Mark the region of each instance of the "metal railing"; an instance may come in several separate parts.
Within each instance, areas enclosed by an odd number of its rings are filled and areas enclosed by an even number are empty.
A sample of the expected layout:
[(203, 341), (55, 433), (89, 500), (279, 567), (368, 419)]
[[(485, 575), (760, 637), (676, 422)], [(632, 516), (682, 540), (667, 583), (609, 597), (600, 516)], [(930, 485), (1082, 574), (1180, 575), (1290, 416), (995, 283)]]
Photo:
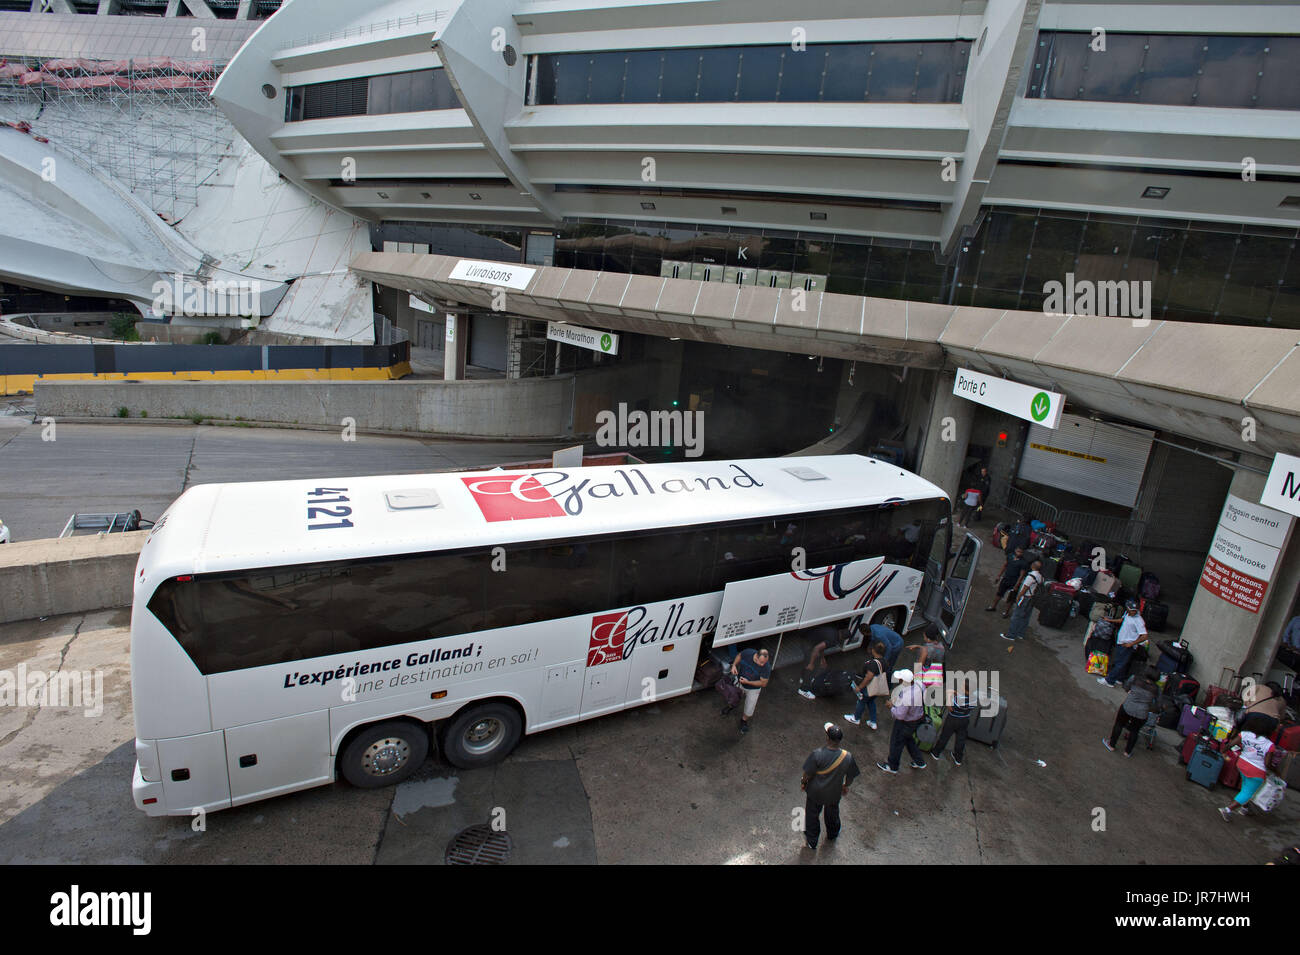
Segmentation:
[(1080, 511), (1065, 510), (1059, 512), (1055, 520), (1058, 528), (1073, 538), (1092, 540), (1121, 545), (1132, 548), (1140, 548), (1144, 540), (1146, 525), (1144, 521), (1098, 515)]
[(430, 13), (421, 13), (358, 26), (323, 34), (312, 35), (293, 42), (289, 48), (311, 45), (380, 32), (388, 32), (427, 22), (435, 23), (447, 17), (445, 11), (435, 11)]
[(1020, 489), (1013, 486), (1008, 489), (1006, 508), (1021, 516), (1032, 515), (1035, 519), (1047, 522), (1057, 521), (1058, 509), (1047, 502), (1035, 497)]

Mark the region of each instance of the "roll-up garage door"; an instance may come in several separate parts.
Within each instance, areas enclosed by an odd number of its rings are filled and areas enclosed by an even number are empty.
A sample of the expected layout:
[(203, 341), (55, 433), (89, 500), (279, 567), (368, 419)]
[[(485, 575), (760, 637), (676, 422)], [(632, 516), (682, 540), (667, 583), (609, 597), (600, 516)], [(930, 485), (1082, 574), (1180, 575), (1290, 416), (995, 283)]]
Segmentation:
[(1064, 413), (1058, 429), (1053, 430), (1037, 425), (1031, 425), (1018, 476), (1025, 480), (1069, 491), (1127, 507), (1133, 507), (1137, 499), (1154, 435), (1152, 431), (1100, 422)]
[(471, 365), (502, 371), (507, 368), (507, 340), (508, 316), (476, 313), (472, 316), (468, 360)]

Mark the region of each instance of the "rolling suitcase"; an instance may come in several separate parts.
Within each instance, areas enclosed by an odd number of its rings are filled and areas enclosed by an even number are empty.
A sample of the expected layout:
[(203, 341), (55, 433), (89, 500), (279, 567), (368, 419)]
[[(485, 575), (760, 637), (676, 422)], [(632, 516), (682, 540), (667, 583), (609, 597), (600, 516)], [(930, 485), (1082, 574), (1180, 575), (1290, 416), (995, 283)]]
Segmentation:
[(1209, 726), (1211, 718), (1207, 710), (1188, 704), (1183, 708), (1177, 727), (1179, 734), (1186, 736), (1203, 734)]
[[(1160, 710), (1157, 720), (1157, 725), (1162, 728), (1175, 729), (1181, 717), (1183, 704), (1171, 697), (1161, 697), (1159, 702)], [(1191, 756), (1189, 748), (1186, 755)], [(1187, 759), (1183, 759), (1184, 764)]]
[(1051, 593), (1046, 603), (1039, 612), (1038, 621), (1040, 625), (1058, 628), (1064, 627), (1070, 616), (1071, 597), (1063, 594)]
[(1147, 626), (1150, 631), (1159, 632), (1166, 632), (1169, 610), (1169, 605), (1152, 600), (1148, 600), (1145, 605), (1142, 614)]
[(1188, 762), (1187, 779), (1212, 790), (1216, 785), (1223, 766), (1224, 758), (1220, 753), (1209, 748), (1205, 742), (1201, 742), (1194, 750)]
[(1074, 576), (1079, 563), (1077, 560), (1071, 559), (1067, 560), (1062, 560), (1057, 579), (1062, 582), (1069, 580)]
[(1163, 673), (1186, 673), (1191, 671), (1192, 657), (1186, 641), (1173, 642), (1165, 639), (1157, 641), (1157, 646), (1160, 651), (1160, 656), (1157, 662), (1157, 668)]
[(992, 701), (981, 698), (981, 705), (972, 710), (968, 725), (968, 739), (984, 743), (996, 749), (1006, 724), (1007, 714), (1007, 702), (1005, 697), (998, 696), (996, 712), (987, 713), (987, 704)]
[(1136, 598), (1138, 594), (1139, 582), (1143, 574), (1140, 566), (1125, 562), (1118, 572), (1119, 581), (1128, 596)]
[(835, 697), (847, 693), (853, 684), (853, 675), (849, 671), (824, 669), (813, 676), (809, 684), (809, 689), (816, 697)]
[(1191, 759), (1195, 750), (1206, 741), (1196, 736), (1189, 736), (1185, 738), (1180, 749), (1180, 762), (1186, 766)]
[(1163, 686), (1162, 693), (1168, 697), (1186, 696), (1189, 702), (1194, 705), (1200, 690), (1200, 685), (1198, 681), (1181, 673), (1173, 673), (1168, 675)]
[(1045, 581), (1055, 581), (1060, 579), (1059, 575), (1062, 561), (1060, 557), (1049, 551), (1043, 558), (1043, 562), (1042, 573)]
[(1218, 779), (1219, 784), (1232, 789), (1237, 789), (1240, 785), (1240, 775), (1237, 769), (1238, 753), (1226, 750), (1223, 754), (1223, 764)]

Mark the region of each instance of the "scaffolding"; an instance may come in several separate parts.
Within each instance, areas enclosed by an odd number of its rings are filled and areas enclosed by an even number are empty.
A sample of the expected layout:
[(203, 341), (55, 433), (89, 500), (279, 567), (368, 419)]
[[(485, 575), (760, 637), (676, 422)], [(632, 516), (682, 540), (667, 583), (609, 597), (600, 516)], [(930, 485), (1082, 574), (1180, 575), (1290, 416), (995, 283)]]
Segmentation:
[(103, 169), (168, 222), (177, 223), (198, 205), (198, 188), (213, 177), (221, 160), (233, 153), (235, 130), (207, 97), (225, 64), (213, 62), (149, 57), (125, 60), (10, 58), (0, 61), (0, 122), (23, 122), (61, 148)]

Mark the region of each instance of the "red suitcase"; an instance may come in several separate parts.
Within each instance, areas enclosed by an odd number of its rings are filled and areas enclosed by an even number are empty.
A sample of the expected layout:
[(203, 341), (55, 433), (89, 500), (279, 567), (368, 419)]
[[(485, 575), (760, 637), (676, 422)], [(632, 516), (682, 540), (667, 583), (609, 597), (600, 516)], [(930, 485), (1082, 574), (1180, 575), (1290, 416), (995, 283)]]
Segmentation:
[(1070, 587), (1063, 583), (1052, 583), (1050, 587), (1050, 593), (1055, 594), (1060, 593), (1072, 598), (1078, 594), (1078, 591)]
[(1180, 762), (1185, 765), (1188, 764), (1197, 745), (1203, 742), (1209, 742), (1204, 740), (1198, 735), (1193, 734), (1186, 737), (1185, 738), (1181, 748), (1180, 757)]
[(1240, 785), (1240, 775), (1237, 768), (1238, 753), (1233, 751), (1223, 751), (1224, 762), (1218, 780), (1221, 785), (1236, 790)]
[(1073, 576), (1078, 566), (1078, 561), (1070, 560), (1062, 561), (1058, 571), (1057, 580), (1063, 582), (1070, 580)]
[(1279, 748), (1291, 752), (1295, 752), (1300, 749), (1300, 724), (1282, 724), (1275, 732), (1272, 737), (1274, 744)]

